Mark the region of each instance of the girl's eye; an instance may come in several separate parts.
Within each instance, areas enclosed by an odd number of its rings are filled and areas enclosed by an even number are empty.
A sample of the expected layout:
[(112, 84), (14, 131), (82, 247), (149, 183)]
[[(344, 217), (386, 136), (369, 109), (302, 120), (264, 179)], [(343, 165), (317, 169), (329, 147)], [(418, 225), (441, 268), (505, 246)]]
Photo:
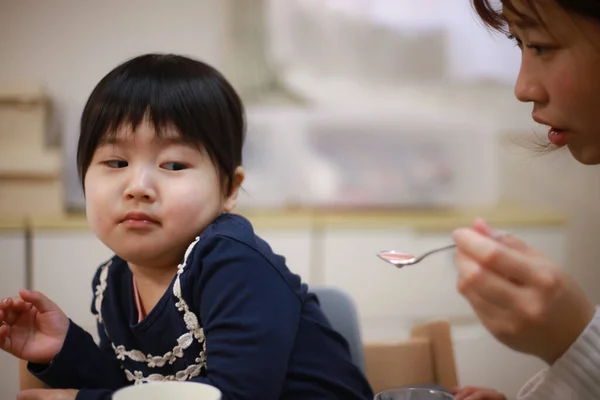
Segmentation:
[(127, 161), (121, 160), (109, 160), (104, 162), (104, 164), (110, 168), (124, 168), (128, 166), (128, 165)]
[(187, 166), (181, 163), (175, 162), (168, 162), (163, 164), (163, 168), (168, 170), (177, 171), (182, 170), (187, 168)]

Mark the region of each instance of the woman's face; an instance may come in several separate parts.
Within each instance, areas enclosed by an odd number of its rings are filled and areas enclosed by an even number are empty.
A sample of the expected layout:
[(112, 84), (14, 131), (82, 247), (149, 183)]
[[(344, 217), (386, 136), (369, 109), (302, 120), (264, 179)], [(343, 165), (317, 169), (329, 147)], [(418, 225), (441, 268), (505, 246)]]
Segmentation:
[(589, 19), (565, 11), (552, 0), (538, 0), (534, 3), (537, 10), (532, 10), (524, 0), (513, 2), (519, 14), (505, 8), (504, 13), (508, 22), (510, 31), (522, 51), (521, 67), (515, 87), (515, 95), (521, 101), (534, 103), (532, 116), (537, 122), (549, 127), (549, 140), (558, 147), (567, 146), (573, 156), (580, 162), (586, 164), (600, 164), (600, 21)]

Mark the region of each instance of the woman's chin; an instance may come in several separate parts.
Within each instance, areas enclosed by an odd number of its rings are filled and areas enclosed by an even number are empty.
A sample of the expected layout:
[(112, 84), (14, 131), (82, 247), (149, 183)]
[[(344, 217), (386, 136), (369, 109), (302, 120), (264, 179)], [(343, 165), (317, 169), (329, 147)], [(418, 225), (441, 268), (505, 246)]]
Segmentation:
[(600, 164), (600, 144), (594, 145), (587, 144), (583, 145), (579, 145), (576, 143), (570, 142), (567, 146), (571, 154), (576, 160), (582, 164), (587, 165), (596, 165)]

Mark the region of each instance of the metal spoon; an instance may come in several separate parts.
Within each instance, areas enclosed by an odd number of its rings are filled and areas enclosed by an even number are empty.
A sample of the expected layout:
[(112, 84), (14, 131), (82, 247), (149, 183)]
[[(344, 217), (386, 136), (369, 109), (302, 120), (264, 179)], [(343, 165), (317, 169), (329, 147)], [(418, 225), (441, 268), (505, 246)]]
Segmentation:
[[(397, 267), (397, 268), (401, 268), (418, 263), (428, 256), (438, 252), (455, 248), (456, 244), (445, 246), (440, 248), (434, 249), (423, 254), (418, 257), (407, 253), (398, 252), (393, 250), (387, 251), (382, 251), (377, 254), (378, 257), (387, 262)], [(506, 232), (499, 232), (491, 236), (495, 241), (509, 234)]]

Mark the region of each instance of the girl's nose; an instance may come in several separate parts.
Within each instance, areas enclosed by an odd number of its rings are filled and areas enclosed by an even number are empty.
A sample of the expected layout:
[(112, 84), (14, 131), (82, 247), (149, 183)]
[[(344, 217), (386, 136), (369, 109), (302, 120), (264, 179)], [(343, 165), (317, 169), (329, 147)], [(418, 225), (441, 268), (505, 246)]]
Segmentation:
[(156, 192), (153, 181), (151, 172), (146, 169), (141, 168), (137, 170), (132, 169), (132, 176), (124, 193), (124, 198), (127, 200), (135, 200), (139, 201), (152, 202), (156, 200)]

